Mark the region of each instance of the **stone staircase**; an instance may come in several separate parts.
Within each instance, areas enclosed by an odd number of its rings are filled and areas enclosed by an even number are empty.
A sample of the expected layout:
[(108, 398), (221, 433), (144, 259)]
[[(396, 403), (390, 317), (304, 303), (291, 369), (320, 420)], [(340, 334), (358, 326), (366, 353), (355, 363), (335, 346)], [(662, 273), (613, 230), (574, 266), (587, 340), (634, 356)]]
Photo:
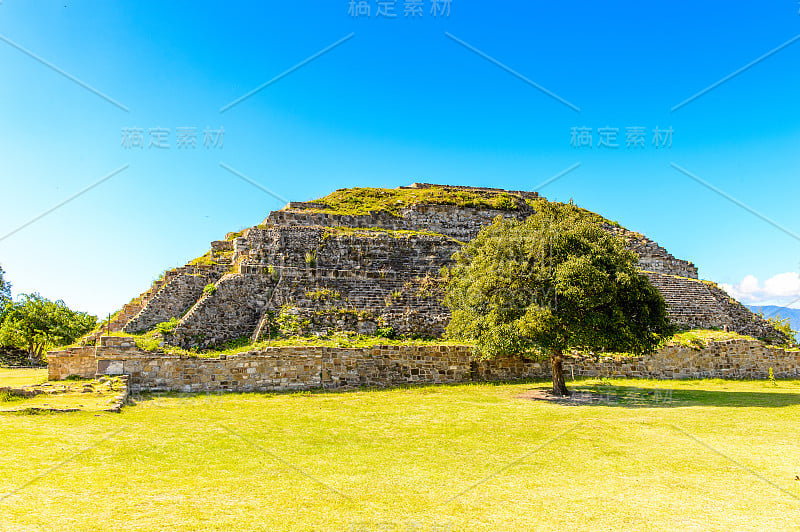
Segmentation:
[(663, 296), (667, 304), (671, 321), (676, 325), (683, 328), (721, 328), (733, 326), (731, 318), (726, 314), (707, 285), (701, 281), (645, 271), (643, 272)]

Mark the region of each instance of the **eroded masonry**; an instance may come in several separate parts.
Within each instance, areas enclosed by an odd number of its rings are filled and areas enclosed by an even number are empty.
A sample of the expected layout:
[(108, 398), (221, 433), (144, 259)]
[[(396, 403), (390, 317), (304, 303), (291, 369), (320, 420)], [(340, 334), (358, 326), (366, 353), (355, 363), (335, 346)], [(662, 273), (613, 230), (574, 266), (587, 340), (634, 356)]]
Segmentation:
[[(435, 281), (440, 268), (451, 263), (452, 254), (498, 216), (523, 219), (535, 211), (536, 202), (546, 200), (531, 192), (415, 184), (401, 189), (406, 202), (409, 194), (436, 191), (451, 203), (410, 202), (394, 212), (376, 211), (360, 214), (341, 213), (323, 202), (291, 202), (282, 210), (270, 213), (263, 223), (211, 243), (211, 251), (187, 265), (168, 272), (147, 291), (123, 308), (107, 329), (139, 334), (173, 318), (179, 320), (167, 342), (180, 346), (205, 348), (243, 337), (257, 340), (273, 334), (281, 313), (305, 335), (347, 330), (372, 335), (380, 327), (391, 327), (396, 333), (440, 337), (449, 318), (448, 310), (442, 306), (440, 288)], [(765, 320), (748, 310), (713, 283), (699, 280), (696, 266), (674, 256), (645, 236), (606, 222), (605, 229), (625, 237), (630, 249), (638, 254), (640, 268), (666, 299), (673, 322), (683, 328), (722, 328), (766, 339), (777, 334)]]

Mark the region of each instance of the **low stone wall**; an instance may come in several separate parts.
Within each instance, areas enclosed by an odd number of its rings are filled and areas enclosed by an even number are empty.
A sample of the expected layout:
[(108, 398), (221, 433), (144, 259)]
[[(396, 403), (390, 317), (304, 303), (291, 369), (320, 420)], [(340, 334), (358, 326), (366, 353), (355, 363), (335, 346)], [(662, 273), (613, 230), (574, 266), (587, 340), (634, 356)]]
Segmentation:
[[(490, 361), (475, 361), (469, 346), (381, 346), (365, 348), (304, 347), (275, 347), (215, 358), (199, 358), (142, 351), (134, 346), (131, 338), (104, 337), (96, 348), (78, 348), (49, 353), (50, 378), (56, 380), (72, 375), (90, 377), (96, 375), (128, 375), (132, 391), (175, 391), (198, 392), (225, 391), (275, 391), (396, 386), (410, 384), (453, 384), (475, 381), (494, 381), (550, 378), (549, 363), (503, 358)], [(766, 378), (771, 367), (776, 378), (800, 378), (800, 352), (768, 347), (758, 341), (737, 339), (715, 342), (703, 349), (678, 346), (668, 346), (652, 354), (636, 357), (576, 357), (565, 361), (565, 372), (576, 377), (618, 377), (672, 379), (708, 378), (755, 379)]]
[(48, 380), (62, 380), (71, 376), (78, 376), (84, 378), (93, 378), (97, 372), (97, 364), (94, 345), (93, 346), (81, 347), (71, 348), (59, 351), (50, 352), (47, 354), (48, 364)]
[(277, 347), (237, 355), (214, 358), (197, 358), (149, 353), (137, 350), (112, 350), (97, 353), (97, 373), (109, 375), (129, 375), (132, 390), (201, 392), (216, 391), (278, 391), (397, 386), (407, 384), (437, 384), (466, 382), (470, 380), (470, 348), (465, 346), (432, 347), (422, 346), (386, 346), (377, 348)]
[[(800, 351), (769, 347), (758, 341), (741, 339), (714, 341), (704, 348), (698, 349), (685, 346), (669, 345), (651, 354), (633, 357), (591, 357), (585, 356), (569, 358), (564, 361), (564, 370), (567, 377), (605, 377), (671, 379), (721, 378), (726, 379), (762, 379), (767, 377), (771, 367), (776, 378), (800, 378)], [(478, 363), (473, 376), (476, 380), (508, 380), (550, 378), (551, 374), (548, 362), (536, 362), (510, 358)]]

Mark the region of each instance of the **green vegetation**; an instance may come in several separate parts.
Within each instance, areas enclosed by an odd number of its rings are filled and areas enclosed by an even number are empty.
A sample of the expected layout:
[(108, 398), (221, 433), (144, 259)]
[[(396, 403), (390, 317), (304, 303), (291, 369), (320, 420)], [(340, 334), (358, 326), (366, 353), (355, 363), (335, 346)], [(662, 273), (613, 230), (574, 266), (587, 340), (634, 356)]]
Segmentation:
[(162, 322), (155, 325), (154, 330), (159, 333), (164, 334), (169, 334), (173, 332), (176, 328), (178, 324), (178, 319), (173, 317), (168, 321)]
[(0, 324), (2, 323), (7, 309), (12, 302), (11, 293), (11, 284), (6, 281), (4, 277), (5, 273), (1, 265), (0, 268)]
[[(607, 225), (618, 228), (622, 227), (617, 221), (609, 220), (598, 214), (576, 205), (571, 200), (567, 203), (555, 202), (549, 201), (543, 198), (527, 199), (527, 203), (537, 211), (543, 209), (545, 205), (551, 204), (557, 207), (568, 207), (576, 213), (582, 219), (593, 224)], [(634, 232), (630, 232), (631, 236), (643, 237), (643, 235)]]
[(767, 318), (767, 320), (773, 328), (782, 333), (787, 340), (782, 347), (792, 347), (797, 344), (794, 340), (799, 332), (792, 329), (789, 318), (782, 319), (778, 316)]
[(338, 190), (312, 203), (327, 205), (326, 209), (309, 209), (316, 212), (321, 212), (351, 215), (364, 215), (373, 212), (386, 212), (398, 216), (402, 210), (416, 204), (430, 204), (453, 205), (464, 207), (479, 207), (512, 210), (518, 210), (525, 202), (522, 198), (506, 193), (498, 193), (450, 189), (438, 187), (421, 189), (356, 188)]
[(279, 277), (275, 269), (272, 265), (268, 265), (268, 266), (262, 268), (262, 274), (267, 275), (271, 278), (273, 282), (277, 282)]
[(703, 329), (695, 329), (693, 330), (679, 332), (673, 335), (669, 342), (679, 345), (693, 347), (699, 349), (706, 347), (710, 342), (722, 340), (735, 339), (755, 340), (755, 338), (734, 332), (728, 332), (720, 330), (712, 329), (707, 330)]
[(216, 286), (212, 283), (210, 283), (205, 286), (203, 290), (204, 294), (210, 296), (214, 294), (217, 290)]
[[(328, 335), (300, 336), (290, 333), (291, 329), (297, 330), (310, 325), (309, 320), (301, 320), (296, 316), (292, 317), (290, 308), (286, 314), (287, 325), (283, 336), (278, 336), (252, 343), (249, 337), (245, 336), (224, 343), (216, 349), (186, 349), (165, 344), (161, 345), (164, 341), (164, 336), (156, 330), (141, 334), (133, 334), (118, 332), (110, 335), (132, 337), (137, 347), (146, 351), (185, 356), (204, 358), (214, 358), (224, 355), (233, 355), (249, 351), (257, 350), (267, 347), (319, 346), (334, 347), (370, 347), (384, 345), (465, 345), (461, 341), (404, 336), (396, 334), (391, 327), (379, 328), (375, 335), (363, 335), (351, 332), (336, 332)], [(279, 328), (276, 323), (273, 330)]]
[(211, 266), (219, 264), (215, 259), (215, 255), (212, 251), (208, 251), (203, 255), (192, 260), (187, 264), (197, 266)]
[(230, 232), (226, 234), (225, 240), (230, 241), (232, 241), (237, 238), (244, 236), (244, 232), (248, 229), (244, 228), (237, 232)]
[(30, 359), (34, 361), (41, 360), (46, 350), (53, 347), (69, 345), (81, 336), (92, 330), (96, 325), (97, 321), (96, 317), (83, 312), (71, 311), (63, 301), (51, 301), (35, 293), (33, 294), (23, 294), (17, 302), (11, 301), (6, 303), (2, 313), (2, 323), (0, 323), (0, 346), (27, 350)]
[(390, 326), (386, 327), (378, 327), (376, 330), (376, 336), (382, 338), (393, 339), (397, 337), (397, 333), (395, 331), (393, 327)]
[(364, 530), (481, 532), (543, 530), (796, 530), (800, 453), (796, 430), (800, 412), (800, 381), (777, 381), (775, 388), (764, 381), (707, 381), (585, 380), (572, 383), (574, 391), (608, 395), (613, 401), (579, 406), (515, 398), (533, 389), (545, 390), (547, 383), (447, 386), (336, 393), (257, 394), (155, 394), (142, 396), (119, 414), (81, 412), (41, 416), (0, 414), (0, 482), (2, 527), (8, 530), (63, 530), (93, 532), (99, 527), (111, 530), (297, 531)]
[(0, 387), (14, 387), (16, 388), (24, 386), (41, 384), (47, 381), (48, 372), (46, 368), (19, 368), (10, 369), (0, 367)]
[(328, 288), (323, 288), (312, 291), (308, 291), (305, 295), (310, 299), (316, 301), (324, 302), (328, 301), (341, 300), (341, 293), (335, 290), (332, 290)]
[(310, 320), (301, 317), (297, 308), (291, 305), (283, 304), (277, 317), (275, 320), (277, 327), (281, 335), (287, 337), (299, 336), (307, 334), (310, 324)]
[(314, 268), (316, 265), (316, 251), (314, 250), (308, 250), (310, 251), (306, 251), (304, 256), (305, 264), (310, 268)]
[[(201, 350), (195, 348), (185, 349), (164, 343), (164, 335), (155, 330), (140, 334), (132, 334), (121, 332), (111, 333), (111, 336), (133, 337), (137, 347), (146, 351), (193, 357), (214, 358), (223, 355), (233, 355), (248, 351), (258, 350), (267, 347), (317, 346), (336, 347), (370, 347), (382, 345), (473, 345), (468, 341), (453, 339), (440, 339), (403, 335), (398, 334), (392, 327), (379, 326), (374, 335), (364, 335), (352, 332), (336, 332), (326, 335), (301, 336), (289, 333), (281, 337), (278, 324), (273, 323), (273, 337), (252, 343), (247, 335), (224, 343), (217, 348)], [(755, 340), (751, 337), (722, 331), (697, 329), (677, 333), (662, 344), (675, 344), (701, 349), (713, 341), (737, 338)], [(604, 356), (625, 357), (637, 356), (633, 353), (607, 351), (595, 354)], [(299, 320), (298, 328), (304, 326), (304, 320)], [(171, 325), (164, 325), (169, 335)]]
[(333, 236), (349, 235), (368, 236), (373, 236), (384, 235), (398, 239), (406, 239), (416, 236), (423, 236), (444, 238), (452, 241), (461, 243), (460, 241), (439, 233), (423, 230), (396, 230), (377, 227), (367, 227), (363, 228), (359, 227), (336, 226), (324, 227), (323, 243)]
[(455, 255), (455, 264), (451, 269), (444, 302), (451, 309), (452, 318), (447, 328), (448, 336), (474, 342), (477, 355), (485, 359), (508, 355), (530, 355), (538, 358), (549, 357), (553, 373), (553, 394), (568, 395), (562, 368), (563, 355), (573, 350), (590, 351), (620, 350), (635, 353), (645, 353), (653, 350), (675, 330), (670, 326), (664, 298), (637, 269), (638, 259), (634, 253), (625, 249), (623, 240), (608, 233), (587, 219), (572, 205), (546, 203), (524, 221), (496, 219)]
[(224, 264), (228, 264), (231, 260), (233, 256), (233, 251), (217, 251), (209, 250), (201, 256), (194, 259), (189, 262), (188, 265), (205, 267), (209, 267)]

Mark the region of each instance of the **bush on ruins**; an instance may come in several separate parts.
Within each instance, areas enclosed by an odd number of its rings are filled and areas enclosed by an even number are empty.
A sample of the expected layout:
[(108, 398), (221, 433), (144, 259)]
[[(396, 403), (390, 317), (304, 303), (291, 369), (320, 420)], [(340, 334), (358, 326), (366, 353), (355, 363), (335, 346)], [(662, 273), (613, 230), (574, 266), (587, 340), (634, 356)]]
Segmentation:
[(621, 239), (604, 231), (572, 204), (542, 204), (538, 212), (523, 221), (498, 218), (454, 256), (455, 263), (447, 273), (446, 305), (452, 310), (452, 319), (446, 331), (451, 338), (473, 341), (477, 356), (488, 359), (503, 355), (537, 357), (549, 357), (553, 376), (553, 394), (569, 395), (564, 379), (562, 361), (571, 351), (625, 351), (639, 354), (654, 350), (664, 338), (673, 334), (663, 297), (637, 269), (637, 256), (626, 249)]

